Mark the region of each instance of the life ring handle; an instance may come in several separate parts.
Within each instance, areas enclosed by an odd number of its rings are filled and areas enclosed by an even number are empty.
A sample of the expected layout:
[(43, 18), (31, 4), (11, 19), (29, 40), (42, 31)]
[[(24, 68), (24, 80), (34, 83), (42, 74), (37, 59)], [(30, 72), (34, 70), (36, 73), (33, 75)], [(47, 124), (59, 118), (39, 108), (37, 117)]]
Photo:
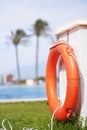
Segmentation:
[(80, 85), (79, 80), (80, 79), (79, 76), (79, 71), (77, 62), (74, 57), (75, 57), (74, 51), (73, 50), (66, 41), (60, 40), (62, 41), (58, 41), (56, 45), (51, 48), (50, 49), (50, 50), (47, 62), (46, 71), (46, 89), (48, 101), (50, 108), (52, 112), (53, 113), (57, 107), (59, 107), (61, 104), (56, 91), (56, 66), (58, 59), (59, 61), (59, 58), (60, 54), (62, 58), (65, 66), (66, 72), (67, 84), (67, 88), (65, 100), (63, 106), (61, 106), (55, 114), (56, 115), (54, 115), (56, 119), (63, 121), (68, 119), (72, 114), (76, 106), (78, 98)]

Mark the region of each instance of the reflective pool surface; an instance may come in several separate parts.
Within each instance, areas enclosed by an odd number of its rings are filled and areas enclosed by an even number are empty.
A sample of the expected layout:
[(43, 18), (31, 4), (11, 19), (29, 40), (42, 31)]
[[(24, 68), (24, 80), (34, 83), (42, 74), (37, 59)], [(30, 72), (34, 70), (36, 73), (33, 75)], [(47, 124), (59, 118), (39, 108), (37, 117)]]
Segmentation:
[(0, 88), (0, 100), (4, 100), (15, 99), (33, 99), (38, 98), (36, 99), (42, 98), (46, 98), (46, 88), (43, 86), (12, 86), (6, 87), (8, 86), (3, 86), (1, 87)]

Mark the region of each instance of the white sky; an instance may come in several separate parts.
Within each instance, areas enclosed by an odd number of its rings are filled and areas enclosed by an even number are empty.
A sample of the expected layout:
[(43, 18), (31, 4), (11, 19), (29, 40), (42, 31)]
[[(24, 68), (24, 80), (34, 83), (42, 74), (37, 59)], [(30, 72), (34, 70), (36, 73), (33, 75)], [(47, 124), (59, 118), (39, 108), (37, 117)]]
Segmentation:
[[(3, 73), (10, 73), (11, 70), (16, 67), (15, 53), (14, 46), (9, 46), (9, 48), (6, 44), (7, 36), (9, 36), (12, 29), (14, 31), (17, 29), (23, 29), (28, 32), (28, 29), (33, 25), (36, 20), (40, 18), (47, 21), (53, 31), (54, 32), (63, 26), (69, 23), (74, 22), (77, 20), (87, 20), (87, 0), (0, 0), (0, 71)], [(35, 38), (34, 38), (29, 41), (29, 43), (30, 45), (26, 47), (22, 46), (19, 46), (19, 54), (20, 66), (26, 66), (35, 64), (35, 42)], [(49, 51), (50, 46), (52, 46), (52, 44), (50, 44), (50, 41), (44, 38), (45, 39), (40, 39), (39, 56), (39, 63), (46, 63)]]

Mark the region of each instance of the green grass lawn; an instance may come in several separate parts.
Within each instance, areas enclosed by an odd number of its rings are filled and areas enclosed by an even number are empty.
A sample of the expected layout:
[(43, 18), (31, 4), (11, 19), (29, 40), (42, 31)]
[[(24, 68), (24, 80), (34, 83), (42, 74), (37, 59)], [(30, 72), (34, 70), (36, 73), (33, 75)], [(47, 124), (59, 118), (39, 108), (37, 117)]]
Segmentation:
[[(25, 127), (32, 128), (30, 127), (37, 128), (39, 130), (50, 130), (50, 128), (48, 128), (48, 124), (50, 124), (51, 117), (52, 115), (49, 109), (49, 106), (48, 106), (46, 101), (41, 101), (43, 102), (30, 102), (24, 103), (26, 102), (16, 103), (1, 103), (0, 106), (0, 129), (2, 126), (2, 120), (5, 118), (7, 118), (10, 122), (13, 128), (13, 130), (22, 130), (24, 126)], [(77, 119), (75, 119), (75, 116), (72, 120), (71, 118), (68, 122), (60, 122), (56, 120), (54, 120), (54, 129), (52, 130), (82, 130), (82, 129), (78, 124)], [(6, 128), (8, 128), (8, 130), (10, 130), (7, 123), (5, 123)], [(84, 130), (87, 130), (87, 127), (85, 127)]]

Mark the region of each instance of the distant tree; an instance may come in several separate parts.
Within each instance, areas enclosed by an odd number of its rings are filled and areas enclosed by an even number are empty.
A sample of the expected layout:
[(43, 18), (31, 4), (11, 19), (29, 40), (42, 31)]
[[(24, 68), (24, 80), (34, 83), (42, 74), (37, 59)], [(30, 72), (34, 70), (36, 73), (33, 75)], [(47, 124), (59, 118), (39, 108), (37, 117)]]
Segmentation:
[[(26, 42), (25, 38), (29, 37), (28, 36), (24, 31), (25, 30), (19, 29), (18, 28), (15, 32), (11, 31), (11, 36), (9, 37), (13, 44), (14, 44), (15, 48), (16, 59), (17, 69), (18, 77), (18, 81), (20, 81), (20, 71), (19, 62), (18, 49), (18, 45), (22, 43), (25, 43)], [(23, 40), (23, 41), (22, 42), (22, 40)]]
[(50, 38), (52, 40), (53, 39), (51, 35), (50, 34), (50, 29), (47, 21), (43, 21), (42, 19), (37, 19), (39, 20), (36, 20), (35, 24), (33, 26), (32, 31), (35, 36), (36, 34), (36, 63), (35, 67), (36, 79), (38, 76), (38, 58), (39, 44), (39, 37), (42, 36), (47, 37), (45, 38)]

